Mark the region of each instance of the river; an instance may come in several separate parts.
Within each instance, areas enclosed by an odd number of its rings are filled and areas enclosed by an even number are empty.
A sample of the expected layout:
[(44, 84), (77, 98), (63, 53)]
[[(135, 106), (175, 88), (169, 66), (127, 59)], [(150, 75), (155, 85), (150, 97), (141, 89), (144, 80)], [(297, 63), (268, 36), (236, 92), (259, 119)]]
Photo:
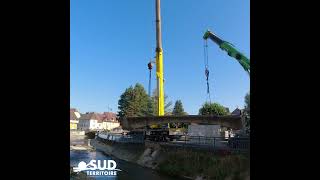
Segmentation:
[[(96, 150), (91, 151), (89, 150), (84, 150), (78, 151), (70, 150), (70, 166), (75, 167), (77, 167), (79, 162), (83, 161), (87, 163), (91, 160), (93, 159), (98, 160), (106, 160), (111, 159), (117, 162), (117, 169), (123, 170), (118, 172), (117, 176), (114, 177), (110, 176), (100, 176), (94, 177), (96, 179), (101, 180), (99, 179), (116, 180), (144, 180), (142, 179), (149, 180), (149, 179), (156, 180), (174, 180), (174, 178), (173, 178), (158, 174), (156, 171), (146, 168), (140, 166), (136, 164), (128, 162), (118, 159), (112, 158), (100, 151)], [(88, 147), (88, 139), (84, 138), (78, 138), (74, 139), (70, 139), (71, 145), (80, 145), (84, 147)]]

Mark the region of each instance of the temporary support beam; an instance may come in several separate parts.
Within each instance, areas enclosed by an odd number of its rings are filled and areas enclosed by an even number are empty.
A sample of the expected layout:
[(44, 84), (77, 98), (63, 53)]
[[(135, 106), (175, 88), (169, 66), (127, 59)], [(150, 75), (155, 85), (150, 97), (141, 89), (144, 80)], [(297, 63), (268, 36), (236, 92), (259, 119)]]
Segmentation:
[(140, 117), (130, 117), (124, 118), (120, 120), (120, 123), (123, 129), (130, 130), (142, 128), (156, 124), (162, 124), (179, 122), (182, 123), (194, 123), (199, 124), (216, 125), (220, 125), (226, 127), (228, 127), (234, 129), (241, 129), (242, 127), (242, 123), (241, 116), (237, 115), (219, 116), (212, 116), (192, 115), (188, 115), (186, 116), (164, 116), (158, 117), (160, 116)]

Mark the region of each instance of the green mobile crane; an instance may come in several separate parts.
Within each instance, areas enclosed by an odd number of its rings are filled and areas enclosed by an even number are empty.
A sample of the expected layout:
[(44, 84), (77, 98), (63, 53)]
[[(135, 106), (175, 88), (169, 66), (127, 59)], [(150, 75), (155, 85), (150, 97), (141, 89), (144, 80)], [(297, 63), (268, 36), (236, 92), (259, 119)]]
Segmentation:
[(206, 41), (209, 38), (219, 46), (220, 48), (228, 53), (228, 55), (236, 59), (244, 69), (249, 75), (250, 77), (250, 60), (244, 55), (236, 49), (235, 48), (232, 44), (219, 38), (218, 36), (208, 30), (207, 30), (204, 35), (203, 37)]

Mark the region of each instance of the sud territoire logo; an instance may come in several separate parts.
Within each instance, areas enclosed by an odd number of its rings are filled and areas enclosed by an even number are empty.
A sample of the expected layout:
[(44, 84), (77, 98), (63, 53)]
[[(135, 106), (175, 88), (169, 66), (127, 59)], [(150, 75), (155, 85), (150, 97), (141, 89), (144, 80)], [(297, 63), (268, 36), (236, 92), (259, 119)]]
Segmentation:
[(78, 167), (74, 167), (72, 171), (77, 172), (86, 171), (87, 175), (90, 176), (115, 176), (117, 175), (117, 171), (121, 171), (120, 169), (116, 169), (117, 165), (117, 163), (113, 160), (92, 160), (87, 164), (83, 161), (79, 162)]

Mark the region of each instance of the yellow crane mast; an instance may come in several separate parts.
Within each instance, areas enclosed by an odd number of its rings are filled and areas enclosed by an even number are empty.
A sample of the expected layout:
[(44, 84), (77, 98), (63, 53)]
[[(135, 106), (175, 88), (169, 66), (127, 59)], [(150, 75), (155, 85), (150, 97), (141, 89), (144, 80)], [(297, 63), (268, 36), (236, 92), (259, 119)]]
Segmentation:
[(158, 105), (158, 116), (163, 116), (164, 114), (164, 80), (163, 75), (164, 77), (163, 68), (163, 52), (162, 45), (161, 26), (161, 21), (160, 4), (160, 0), (156, 0), (156, 69), (157, 85)]

